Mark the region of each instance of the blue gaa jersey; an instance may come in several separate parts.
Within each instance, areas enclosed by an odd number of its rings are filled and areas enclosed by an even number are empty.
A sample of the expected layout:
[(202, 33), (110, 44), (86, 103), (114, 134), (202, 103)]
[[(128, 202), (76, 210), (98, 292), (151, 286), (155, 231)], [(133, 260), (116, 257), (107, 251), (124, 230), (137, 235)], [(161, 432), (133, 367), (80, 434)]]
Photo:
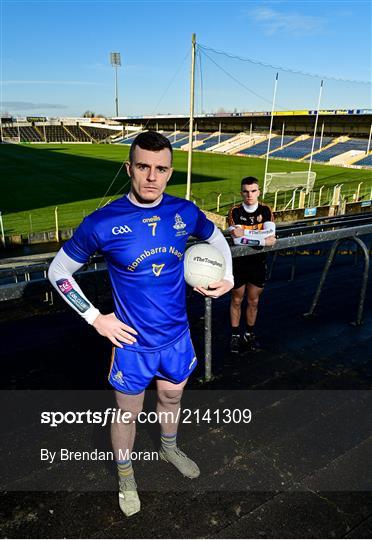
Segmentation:
[(183, 258), (187, 241), (190, 235), (195, 236), (202, 240), (208, 239), (213, 233), (214, 225), (197, 206), (190, 202), (164, 193), (161, 201), (156, 207), (146, 208), (135, 205), (125, 196), (96, 211), (84, 219), (70, 240), (65, 243), (63, 248), (67, 255), (77, 262), (86, 263), (91, 255), (97, 251), (105, 257), (112, 286), (115, 306), (115, 313), (118, 319), (138, 331), (137, 342), (131, 346), (123, 344), (125, 348), (133, 348), (144, 351), (164, 348), (179, 340), (188, 328), (186, 309), (186, 296), (183, 266)]

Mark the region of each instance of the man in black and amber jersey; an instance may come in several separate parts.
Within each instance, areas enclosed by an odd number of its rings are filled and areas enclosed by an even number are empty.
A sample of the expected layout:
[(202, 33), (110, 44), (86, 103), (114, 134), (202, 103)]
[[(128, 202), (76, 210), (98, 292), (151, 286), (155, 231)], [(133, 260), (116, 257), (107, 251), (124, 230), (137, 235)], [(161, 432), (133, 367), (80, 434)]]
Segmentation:
[[(230, 314), (232, 330), (231, 353), (239, 353), (241, 344), (250, 351), (256, 351), (260, 348), (253, 330), (256, 321), (259, 299), (265, 285), (266, 271), (266, 257), (264, 253), (254, 255), (237, 257), (233, 258), (233, 269), (235, 285), (232, 291), (232, 298), (230, 308)], [(270, 207), (257, 201), (260, 194), (258, 179), (254, 177), (245, 177), (241, 183), (241, 193), (243, 202), (231, 208), (228, 216), (229, 228), (235, 245), (249, 245), (253, 247), (266, 246), (272, 246), (276, 243), (274, 218)], [(240, 333), (241, 306), (245, 293), (247, 297), (246, 322), (246, 329), (241, 340)]]

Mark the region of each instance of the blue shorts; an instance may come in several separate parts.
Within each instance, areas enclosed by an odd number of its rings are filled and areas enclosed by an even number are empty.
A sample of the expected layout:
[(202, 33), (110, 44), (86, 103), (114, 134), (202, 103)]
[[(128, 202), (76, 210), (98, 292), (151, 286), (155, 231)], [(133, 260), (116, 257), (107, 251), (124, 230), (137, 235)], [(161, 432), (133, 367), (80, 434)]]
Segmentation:
[(121, 392), (128, 394), (138, 394), (145, 390), (155, 376), (156, 377), (178, 384), (185, 380), (191, 373), (197, 365), (197, 360), (191, 339), (189, 330), (187, 330), (180, 339), (166, 348), (160, 350), (148, 351), (144, 351), (138, 350), (134, 347), (127, 347), (124, 345), (123, 349), (113, 347), (111, 366), (108, 378), (109, 382), (113, 387)]

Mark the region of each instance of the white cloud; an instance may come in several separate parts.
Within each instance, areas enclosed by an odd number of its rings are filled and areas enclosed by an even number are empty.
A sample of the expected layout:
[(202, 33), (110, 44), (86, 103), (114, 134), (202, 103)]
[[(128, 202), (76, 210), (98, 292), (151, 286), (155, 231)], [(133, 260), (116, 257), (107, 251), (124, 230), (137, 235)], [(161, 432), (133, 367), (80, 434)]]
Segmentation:
[(250, 16), (254, 18), (256, 22), (262, 25), (266, 33), (270, 35), (281, 33), (296, 35), (311, 34), (318, 32), (323, 28), (325, 21), (320, 17), (305, 15), (298, 13), (287, 13), (278, 11), (268, 7), (260, 7), (250, 12)]
[(45, 80), (5, 80), (0, 82), (0, 84), (5, 85), (19, 85), (23, 84), (27, 85), (34, 84), (40, 84), (61, 85), (85, 85), (102, 86), (102, 84), (94, 82), (76, 81), (67, 81)]
[(29, 110), (54, 109), (62, 109), (67, 108), (66, 105), (45, 103), (38, 103), (18, 101), (5, 101), (0, 104), (3, 109), (18, 110), (26, 111)]

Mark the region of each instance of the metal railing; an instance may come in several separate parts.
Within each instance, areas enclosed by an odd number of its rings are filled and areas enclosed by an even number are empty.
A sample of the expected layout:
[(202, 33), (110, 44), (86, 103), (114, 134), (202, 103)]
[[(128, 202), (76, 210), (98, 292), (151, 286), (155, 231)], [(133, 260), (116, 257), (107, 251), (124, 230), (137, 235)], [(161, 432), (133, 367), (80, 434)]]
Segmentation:
[[(328, 272), (333, 261), (340, 243), (347, 240), (355, 242), (361, 249), (364, 259), (364, 265), (362, 277), (362, 281), (355, 321), (351, 321), (354, 326), (361, 325), (368, 281), (369, 267), (369, 251), (366, 245), (359, 237), (372, 233), (372, 224), (358, 226), (318, 232), (307, 234), (302, 234), (278, 239), (277, 243), (272, 247), (262, 248), (261, 252), (278, 252), (285, 249), (333, 241), (316, 291), (312, 302), (309, 311), (303, 314), (307, 318), (312, 316), (318, 303)], [(205, 380), (208, 381), (212, 379), (212, 300), (209, 298), (205, 298)], [(233, 257), (257, 254), (257, 250), (246, 246), (232, 246), (231, 249)]]
[[(278, 229), (279, 234), (291, 234), (293, 235), (279, 238), (274, 247), (261, 247), (259, 253), (269, 253), (274, 252), (275, 256), (279, 251), (328, 242), (333, 242), (321, 275), (319, 283), (309, 310), (304, 316), (309, 317), (314, 314), (329, 270), (341, 241), (354, 241), (361, 250), (364, 260), (364, 265), (356, 317), (352, 324), (357, 325), (362, 324), (362, 320), (368, 281), (369, 267), (369, 251), (366, 244), (361, 240), (361, 236), (372, 234), (372, 223), (352, 226), (343, 219), (339, 224), (334, 217), (333, 223), (299, 227), (282, 227)], [(12, 265), (9, 261), (9, 267), (0, 271), (0, 278), (13, 278), (15, 282), (0, 286), (0, 301), (20, 299), (24, 296), (26, 291), (31, 294), (44, 293), (52, 288), (46, 277), (46, 272), (54, 254), (38, 255), (37, 257), (43, 260), (35, 264), (22, 265), (22, 259), (19, 263)], [(211, 298), (205, 298), (205, 381), (211, 380), (212, 376), (212, 302)], [(92, 263), (87, 270), (78, 272), (77, 275), (88, 275), (107, 271), (102, 258), (94, 258)], [(257, 249), (246, 246), (239, 246), (231, 245), (232, 257), (257, 255)], [(44, 278), (31, 279), (32, 274), (42, 273)], [(19, 283), (19, 277), (25, 280)], [(333, 230), (327, 230), (329, 225)], [(313, 232), (308, 232), (309, 228)]]

